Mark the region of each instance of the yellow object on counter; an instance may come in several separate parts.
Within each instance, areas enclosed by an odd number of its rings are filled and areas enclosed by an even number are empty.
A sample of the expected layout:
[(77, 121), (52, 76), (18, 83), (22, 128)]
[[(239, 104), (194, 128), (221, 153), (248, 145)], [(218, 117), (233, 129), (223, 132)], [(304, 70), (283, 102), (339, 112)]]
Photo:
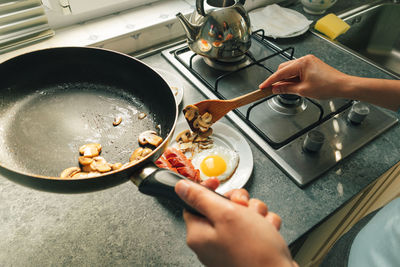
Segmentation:
[(333, 40), (337, 38), (340, 35), (346, 32), (350, 27), (350, 25), (349, 25), (334, 14), (330, 13), (318, 20), (315, 25), (314, 28), (320, 32), (324, 34)]

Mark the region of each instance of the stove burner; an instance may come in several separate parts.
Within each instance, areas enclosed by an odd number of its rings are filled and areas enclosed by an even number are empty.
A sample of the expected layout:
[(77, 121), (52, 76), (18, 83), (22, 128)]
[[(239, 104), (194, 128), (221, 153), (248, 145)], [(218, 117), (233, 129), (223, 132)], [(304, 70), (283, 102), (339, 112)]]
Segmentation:
[(307, 108), (307, 104), (303, 97), (296, 95), (282, 94), (284, 95), (279, 95), (268, 100), (268, 104), (271, 108), (277, 112), (288, 115), (294, 115), (303, 111)]
[[(348, 118), (352, 101), (344, 99), (320, 100), (314, 100), (291, 95), (280, 95), (269, 98), (265, 101), (260, 101), (247, 107), (242, 107), (225, 115), (244, 133), (288, 175), (301, 187), (312, 181), (333, 167), (340, 161), (354, 152), (397, 123), (397, 118), (371, 105), (367, 105), (370, 111), (366, 120), (361, 123), (360, 115), (352, 115)], [(229, 67), (238, 63), (210, 62), (206, 63), (185, 44), (170, 48), (162, 52), (163, 56), (175, 67), (202, 93), (208, 98), (231, 99), (243, 94), (243, 90), (247, 90), (258, 87), (259, 83), (269, 75), (283, 62), (294, 59), (294, 49), (290, 47), (282, 50), (278, 45), (269, 41), (257, 33), (252, 35), (252, 45), (246, 56), (251, 62), (242, 69), (236, 70), (234, 75), (226, 71), (211, 71), (210, 67)], [(324, 138), (318, 134), (316, 139), (313, 131), (317, 131), (323, 134)], [(357, 120), (349, 124), (349, 121)], [(239, 63), (244, 59), (240, 58)]]
[[(265, 101), (260, 101), (247, 107), (242, 107), (225, 115), (244, 133), (278, 166), (301, 187), (307, 184), (329, 170), (340, 161), (347, 157), (397, 123), (398, 119), (394, 116), (370, 105), (368, 117), (360, 124), (363, 114), (353, 115), (348, 118), (352, 101), (346, 99), (316, 100), (290, 95), (280, 95), (269, 98)], [(210, 66), (214, 67), (234, 65), (238, 63), (210, 62), (208, 65), (184, 43), (178, 46), (170, 48), (162, 52), (163, 56), (175, 67), (202, 93), (208, 98), (231, 99), (243, 94), (243, 90), (247, 90), (258, 87), (259, 83), (281, 64), (293, 59), (294, 49), (290, 48), (282, 49), (259, 34), (252, 34), (252, 46), (245, 57), (252, 61), (242, 69), (234, 71), (239, 75), (231, 75), (225, 71), (210, 70)], [(355, 119), (356, 123), (348, 123)], [(313, 131), (319, 131), (323, 136), (319, 134)]]
[(301, 98), (300, 96), (292, 94), (280, 94), (282, 95), (278, 95), (277, 97), (280, 102), (285, 105), (295, 105), (299, 103)]
[(235, 71), (250, 64), (251, 63), (249, 59), (244, 55), (241, 56), (227, 61), (213, 60), (206, 57), (203, 57), (204, 60), (206, 64), (215, 69), (225, 71)]

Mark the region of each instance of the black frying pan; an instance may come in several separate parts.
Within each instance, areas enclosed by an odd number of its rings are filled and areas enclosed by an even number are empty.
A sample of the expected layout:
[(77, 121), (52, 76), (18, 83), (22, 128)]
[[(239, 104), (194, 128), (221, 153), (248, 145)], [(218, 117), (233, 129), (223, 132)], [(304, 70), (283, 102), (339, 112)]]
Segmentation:
[[(47, 49), (18, 56), (0, 64), (0, 173), (17, 183), (43, 190), (57, 192), (83, 192), (99, 190), (122, 183), (132, 177), (141, 192), (153, 195), (165, 195), (180, 202), (172, 187), (183, 177), (172, 172), (156, 168), (152, 162), (159, 157), (167, 146), (175, 127), (178, 113), (173, 94), (167, 84), (158, 74), (145, 64), (129, 56), (102, 49), (77, 47)], [(81, 145), (94, 142), (103, 145), (101, 156), (111, 163), (119, 162), (126, 163), (132, 153), (139, 145), (137, 139), (139, 134), (147, 130), (156, 130), (165, 141), (144, 159), (123, 169), (104, 174), (96, 177), (79, 179), (59, 179), (60, 172), (69, 167), (78, 166), (78, 149)], [(122, 116), (122, 123), (114, 128), (113, 119)], [(141, 121), (137, 116), (143, 111), (148, 116)]]

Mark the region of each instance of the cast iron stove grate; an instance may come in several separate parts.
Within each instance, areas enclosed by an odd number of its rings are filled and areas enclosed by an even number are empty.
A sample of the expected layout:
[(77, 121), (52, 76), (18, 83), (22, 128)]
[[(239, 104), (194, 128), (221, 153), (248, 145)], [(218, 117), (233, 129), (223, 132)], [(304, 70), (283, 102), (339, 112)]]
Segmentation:
[[(255, 67), (264, 69), (267, 73), (265, 78), (274, 72), (271, 66), (264, 63), (275, 57), (280, 57), (284, 60), (282, 62), (294, 59), (294, 48), (290, 47), (283, 49), (278, 48), (271, 43), (267, 41), (264, 35), (264, 30), (259, 30), (252, 33), (253, 45), (263, 46), (269, 49), (272, 53), (257, 59), (254, 55), (254, 53), (250, 50), (245, 54), (248, 59), (248, 64), (232, 71), (222, 71), (216, 70), (208, 66), (205, 68), (218, 72), (218, 76), (208, 79), (195, 67), (193, 62), (195, 58), (201, 58), (201, 56), (194, 53), (190, 56), (189, 62), (186, 62), (181, 55), (190, 51), (188, 46), (180, 48), (174, 51), (174, 57), (194, 75), (198, 79), (208, 87), (220, 99), (227, 99), (241, 95), (240, 94), (234, 96), (221, 93), (220, 88), (220, 84), (225, 80), (243, 71)], [(264, 103), (275, 96), (271, 96), (253, 104), (234, 110), (235, 113), (244, 121), (259, 135), (274, 148), (277, 149), (287, 144), (312, 129), (326, 120), (348, 108), (353, 101), (349, 101), (334, 111), (324, 115), (324, 109), (319, 103), (309, 98), (306, 98), (308, 102), (317, 108), (318, 115), (313, 122), (281, 140), (277, 142), (270, 138), (263, 128), (263, 126), (251, 119), (251, 113), (259, 105)], [(281, 97), (290, 97), (290, 95), (284, 95)], [(252, 90), (257, 89), (254, 86)], [(290, 104), (286, 106), (290, 108)]]
[[(300, 187), (304, 186), (320, 176), (341, 161), (397, 123), (398, 119), (379, 108), (369, 105), (370, 112), (364, 122), (358, 125), (354, 125), (347, 120), (350, 108), (354, 101), (345, 99), (317, 100), (306, 98), (292, 98), (292, 95), (280, 95), (269, 97), (256, 103), (241, 107), (225, 116), (236, 125), (238, 129), (248, 137), (285, 173)], [(193, 53), (184, 42), (175, 46), (162, 51), (162, 55), (196, 88), (209, 99), (231, 99), (258, 89), (258, 85), (274, 72), (280, 64), (294, 59), (294, 48), (290, 47), (282, 49), (266, 38), (262, 29), (251, 34), (252, 44), (249, 51), (246, 55), (248, 64), (231, 71), (225, 71), (212, 68), (206, 64), (202, 57)], [(320, 150), (312, 153), (304, 149), (305, 138), (316, 130), (324, 136), (324, 143), (320, 146)]]

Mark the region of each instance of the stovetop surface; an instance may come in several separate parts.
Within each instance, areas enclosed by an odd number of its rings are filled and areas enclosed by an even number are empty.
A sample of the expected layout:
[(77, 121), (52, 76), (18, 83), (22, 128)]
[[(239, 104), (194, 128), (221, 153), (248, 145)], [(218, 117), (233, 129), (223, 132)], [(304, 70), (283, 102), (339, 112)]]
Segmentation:
[[(303, 186), (314, 180), (341, 160), (372, 140), (397, 122), (396, 118), (372, 106), (367, 104), (371, 111), (366, 120), (361, 125), (354, 125), (348, 121), (347, 116), (353, 101), (345, 99), (320, 100), (301, 98), (290, 104), (282, 104), (279, 96), (272, 96), (258, 102), (241, 107), (226, 115), (253, 141), (299, 186)], [(252, 45), (247, 55), (247, 63), (237, 70), (229, 71), (218, 70), (207, 65), (201, 56), (195, 54), (184, 44), (173, 47), (162, 52), (163, 56), (203, 93), (207, 97), (213, 99), (231, 99), (250, 92), (258, 88), (259, 84), (275, 71), (281, 63), (294, 59), (294, 49), (290, 47), (282, 49), (255, 32), (252, 36)], [(324, 135), (325, 141), (320, 151), (310, 153), (303, 149), (306, 136), (311, 131), (319, 131)]]
[[(280, 64), (292, 59), (293, 48), (288, 48), (285, 52), (260, 38), (256, 35), (252, 41), (252, 45), (247, 55), (248, 59), (246, 66), (234, 71), (224, 71), (215, 69), (206, 64), (202, 57), (194, 54), (188, 47), (177, 50), (175, 54), (180, 62), (190, 69), (192, 69), (194, 74), (221, 99), (231, 99), (250, 92), (258, 88), (258, 85), (262, 82), (277, 69)], [(269, 144), (276, 148), (280, 147), (299, 135), (305, 132), (307, 128), (333, 115), (340, 110), (349, 106), (349, 100), (338, 99), (327, 101), (322, 101), (307, 99), (298, 100), (296, 105), (283, 105), (275, 98), (268, 100), (262, 101), (257, 105), (251, 104), (240, 107), (237, 111), (238, 115), (249, 120)]]

